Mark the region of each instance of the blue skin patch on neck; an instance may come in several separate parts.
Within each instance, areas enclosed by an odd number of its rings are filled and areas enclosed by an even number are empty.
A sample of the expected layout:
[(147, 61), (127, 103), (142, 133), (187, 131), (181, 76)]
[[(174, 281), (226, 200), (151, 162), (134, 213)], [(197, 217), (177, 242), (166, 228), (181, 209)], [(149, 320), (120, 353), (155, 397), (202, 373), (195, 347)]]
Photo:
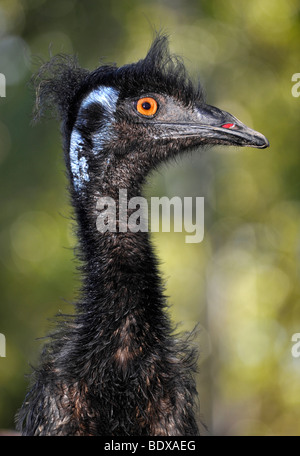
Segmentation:
[(83, 100), (80, 109), (84, 109), (88, 107), (91, 103), (100, 103), (108, 114), (114, 114), (119, 94), (119, 91), (111, 87), (101, 86), (91, 92)]
[(74, 128), (71, 135), (70, 148), (70, 164), (71, 170), (73, 177), (74, 187), (76, 191), (81, 190), (85, 182), (87, 182), (90, 180), (88, 172), (88, 165), (86, 157), (82, 156), (79, 159), (79, 153), (81, 153), (83, 149), (84, 142), (82, 137), (78, 131)]
[[(113, 132), (111, 127), (114, 113), (115, 113), (119, 92), (112, 87), (100, 86), (83, 99), (79, 112), (83, 109), (85, 109), (91, 104), (96, 103), (100, 103), (103, 108), (105, 119), (104, 125), (101, 130), (92, 136), (93, 148), (92, 152), (96, 155), (101, 151), (106, 143), (113, 139)], [(82, 153), (84, 149), (84, 140), (75, 125), (71, 135), (70, 146), (70, 164), (75, 190), (80, 191), (90, 179), (87, 158)]]

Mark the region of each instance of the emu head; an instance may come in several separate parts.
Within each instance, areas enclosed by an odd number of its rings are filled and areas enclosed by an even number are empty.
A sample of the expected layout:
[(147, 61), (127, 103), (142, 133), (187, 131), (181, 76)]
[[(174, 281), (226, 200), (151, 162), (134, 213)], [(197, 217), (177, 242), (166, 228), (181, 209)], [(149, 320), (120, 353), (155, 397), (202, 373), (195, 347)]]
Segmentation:
[(208, 144), (217, 144), (263, 148), (268, 147), (268, 140), (261, 134), (251, 129), (227, 112), (206, 104), (200, 84), (197, 88), (191, 82), (181, 60), (169, 54), (167, 38), (159, 35), (154, 41), (145, 59), (119, 68), (112, 65), (103, 65), (91, 72), (80, 68), (76, 59), (61, 56), (55, 57), (42, 67), (36, 78), (38, 116), (49, 104), (57, 107), (61, 117), (66, 161), (75, 194), (86, 192), (91, 186), (95, 189), (99, 186), (103, 189), (110, 187), (139, 188), (148, 172), (162, 162), (184, 150)]

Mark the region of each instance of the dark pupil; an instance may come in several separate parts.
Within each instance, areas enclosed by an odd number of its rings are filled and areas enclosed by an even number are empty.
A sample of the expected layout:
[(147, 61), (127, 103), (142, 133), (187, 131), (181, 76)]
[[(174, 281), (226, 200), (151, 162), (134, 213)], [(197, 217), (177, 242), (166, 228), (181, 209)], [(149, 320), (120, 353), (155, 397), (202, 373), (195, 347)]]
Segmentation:
[(151, 104), (149, 102), (145, 102), (142, 104), (142, 108), (145, 110), (149, 110), (151, 108)]

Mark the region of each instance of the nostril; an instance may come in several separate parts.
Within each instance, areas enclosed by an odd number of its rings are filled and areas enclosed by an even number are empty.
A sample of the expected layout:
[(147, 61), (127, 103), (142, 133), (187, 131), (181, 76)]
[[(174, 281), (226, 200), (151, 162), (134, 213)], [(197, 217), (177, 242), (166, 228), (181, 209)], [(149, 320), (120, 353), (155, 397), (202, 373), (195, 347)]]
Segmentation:
[(228, 123), (223, 125), (222, 124), (222, 128), (231, 129), (235, 127), (235, 124), (233, 123)]

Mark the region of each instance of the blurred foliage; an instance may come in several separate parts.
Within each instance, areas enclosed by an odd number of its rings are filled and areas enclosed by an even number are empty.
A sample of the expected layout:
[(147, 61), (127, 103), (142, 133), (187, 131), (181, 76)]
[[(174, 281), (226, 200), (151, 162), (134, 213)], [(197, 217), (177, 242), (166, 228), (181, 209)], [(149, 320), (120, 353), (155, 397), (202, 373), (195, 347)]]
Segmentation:
[(202, 414), (213, 435), (300, 435), (300, 360), (291, 355), (292, 335), (300, 331), (300, 220), (299, 135), (300, 99), (291, 96), (292, 75), (300, 71), (300, 6), (297, 0), (210, 1), (192, 0), (131, 1), (25, 0), (0, 0), (0, 72), (6, 76), (6, 98), (0, 98), (0, 182), (1, 194), (0, 231), (1, 288), (0, 331), (6, 338), (6, 357), (0, 358), (0, 428), (14, 428), (14, 415), (25, 395), (29, 365), (34, 363), (44, 341), (35, 341), (47, 333), (51, 325), (48, 319), (60, 311), (72, 312), (72, 302), (78, 283), (72, 249), (74, 245), (58, 125), (53, 120), (32, 128), (31, 115), (34, 97), (27, 84), (31, 74), (36, 70), (36, 56), (48, 60), (50, 53), (77, 53), (82, 65), (89, 68), (97, 66), (100, 58), (120, 65), (142, 58), (148, 49), (155, 28), (169, 31), (172, 50), (182, 56), (195, 80), (200, 76), (206, 90), (208, 102), (228, 111), (267, 136), (272, 146), (266, 150), (225, 148), (219, 147), (186, 156), (152, 176), (146, 189), (148, 195), (205, 196), (205, 237), (201, 244), (184, 243), (184, 233), (156, 233), (153, 237), (170, 298), (172, 318), (182, 323), (181, 328), (190, 330), (200, 322), (198, 342), (201, 350), (198, 381)]

